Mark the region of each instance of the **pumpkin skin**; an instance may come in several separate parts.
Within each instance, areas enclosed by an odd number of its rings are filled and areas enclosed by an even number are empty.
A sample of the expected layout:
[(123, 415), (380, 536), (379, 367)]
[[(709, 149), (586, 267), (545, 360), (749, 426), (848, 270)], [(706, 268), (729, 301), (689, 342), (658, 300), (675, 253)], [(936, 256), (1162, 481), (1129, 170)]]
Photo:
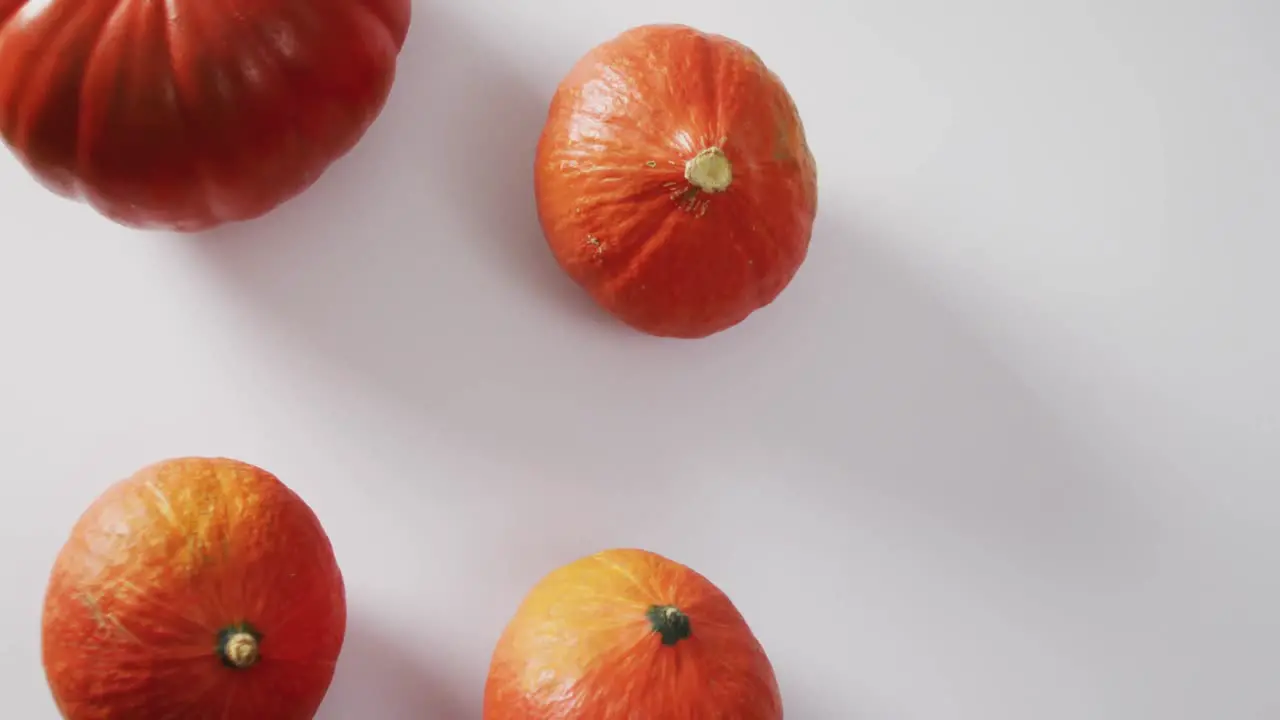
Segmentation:
[(262, 215), (311, 186), (331, 163), (350, 150), (380, 113), (393, 83), (397, 58), (409, 29), (411, 0), (169, 0), (0, 0), (0, 137), (38, 181), (60, 195), (83, 200), (113, 221), (132, 227), (194, 231)]
[(329, 541), (316, 516), (300, 498), (267, 471), (234, 460), (185, 458), (155, 464), (108, 488), (82, 515), (55, 561), (45, 598), (42, 633), (44, 669), (57, 706), (65, 720), (223, 720), (306, 720), (313, 717), (329, 687), (345, 635), (346, 611), (344, 584)]
[(633, 28), (591, 50), (575, 64), (556, 90), (536, 152), (535, 194), (542, 231), (560, 267), (608, 312), (637, 330), (659, 336), (697, 339), (728, 329), (774, 300), (791, 281), (807, 255), (817, 204), (816, 168), (796, 106), (781, 81), (752, 50), (734, 40), (679, 25), (649, 25)]
[(782, 720), (782, 701), (770, 661), (740, 613), (723, 592), (701, 575), (679, 563), (642, 549), (615, 549), (578, 560), (551, 572), (531, 590), (505, 629), (494, 652), (485, 689), (483, 718), (492, 720)]

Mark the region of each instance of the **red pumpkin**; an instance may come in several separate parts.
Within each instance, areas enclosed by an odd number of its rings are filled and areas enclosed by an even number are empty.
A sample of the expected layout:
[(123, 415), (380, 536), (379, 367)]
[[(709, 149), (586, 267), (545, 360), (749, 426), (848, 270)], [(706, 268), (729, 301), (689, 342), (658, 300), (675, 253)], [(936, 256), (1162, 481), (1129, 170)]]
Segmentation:
[(381, 111), (394, 79), (396, 61), (410, 24), (410, 0), (184, 0), (169, 3), (138, 0), (0, 0), (0, 136), (38, 180), (58, 194), (83, 199), (111, 219), (129, 226), (196, 230), (262, 215), (310, 186), (333, 161), (353, 147)]
[(493, 654), (484, 697), (483, 720), (783, 720), (782, 702), (770, 661), (740, 613), (725, 594), (704, 577), (682, 564), (645, 550), (623, 549), (603, 552), (571, 563), (549, 574), (531, 590), (504, 631)]
[(110, 487), (80, 518), (56, 560), (47, 589), (43, 618), (43, 661), (57, 707), (65, 720), (307, 720), (313, 717), (329, 686), (345, 635), (346, 612), (344, 586), (329, 540), (313, 512), (296, 494), (264, 470), (233, 460), (188, 458), (155, 464)]
[(807, 255), (817, 202), (816, 169), (796, 107), (781, 81), (752, 50), (733, 40), (679, 25), (651, 25), (632, 29), (594, 48), (573, 67), (555, 92), (537, 151), (534, 186), (544, 236), (561, 267), (605, 309), (637, 330), (660, 336), (699, 338), (727, 329), (774, 300), (790, 282)]

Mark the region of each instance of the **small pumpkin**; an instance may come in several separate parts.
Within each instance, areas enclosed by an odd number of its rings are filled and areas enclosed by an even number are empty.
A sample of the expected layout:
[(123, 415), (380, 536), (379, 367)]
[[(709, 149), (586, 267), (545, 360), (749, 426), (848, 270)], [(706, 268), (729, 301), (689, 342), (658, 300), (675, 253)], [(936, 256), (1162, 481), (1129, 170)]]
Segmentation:
[(44, 669), (57, 707), (65, 720), (223, 720), (306, 720), (313, 717), (328, 689), (345, 636), (346, 609), (343, 579), (324, 529), (306, 503), (268, 471), (230, 459), (181, 458), (155, 464), (108, 488), (81, 516), (55, 561), (44, 602), (42, 636)]
[(128, 226), (192, 231), (262, 215), (311, 186), (331, 163), (352, 149), (380, 113), (390, 91), (412, 14), (409, 0), (177, 0), (0, 0), (0, 137), (41, 184), (61, 195), (84, 200), (110, 219)]
[(493, 653), (484, 696), (483, 718), (492, 720), (781, 720), (784, 711), (771, 663), (750, 628), (728, 597), (706, 578), (686, 566), (652, 552), (636, 549), (613, 549), (574, 561), (545, 576), (529, 593), (505, 629)]
[(536, 152), (535, 195), (542, 231), (560, 267), (605, 309), (634, 328), (658, 336), (700, 338), (728, 329), (773, 301), (791, 281), (807, 255), (817, 204), (816, 168), (796, 106), (782, 82), (752, 50), (737, 41), (684, 26), (666, 24), (635, 27), (592, 49), (571, 69), (554, 94)]

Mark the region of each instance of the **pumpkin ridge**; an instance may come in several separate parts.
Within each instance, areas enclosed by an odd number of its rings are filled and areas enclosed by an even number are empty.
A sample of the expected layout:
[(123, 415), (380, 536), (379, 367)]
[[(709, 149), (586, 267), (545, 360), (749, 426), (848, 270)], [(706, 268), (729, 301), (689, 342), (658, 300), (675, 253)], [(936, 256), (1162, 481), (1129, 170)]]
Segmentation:
[(708, 115), (703, 121), (705, 129), (713, 134), (707, 139), (717, 147), (726, 141), (724, 124), (721, 117), (721, 110), (730, 92), (734, 86), (723, 83), (726, 68), (731, 65), (728, 61), (731, 54), (723, 51), (733, 46), (723, 44), (727, 38), (714, 36), (710, 33), (694, 30), (698, 39), (698, 44), (702, 51), (701, 64), (705, 96), (703, 108), (707, 109)]
[[(192, 109), (189, 104), (189, 98), (183, 93), (183, 85), (178, 76), (178, 59), (175, 54), (175, 23), (166, 21), (168, 16), (177, 17), (178, 11), (175, 0), (163, 0), (158, 6), (157, 11), (167, 13), (159, 35), (164, 44), (165, 54), (168, 57), (174, 94), (174, 110), (176, 121), (183, 136), (190, 137), (194, 126)], [(193, 152), (191, 161), (194, 178), (200, 189), (198, 200), (204, 213), (221, 221), (227, 218), (214, 207), (215, 187), (206, 159)]]
[(717, 93), (713, 120), (715, 131), (721, 135), (716, 141), (722, 146), (733, 141), (729, 110), (736, 110), (737, 99), (733, 91), (741, 74), (741, 66), (736, 57), (746, 47), (725, 36), (717, 35), (715, 41), (718, 45), (716, 56), (717, 61), (714, 76), (711, 80)]
[[(76, 117), (74, 159), (76, 194), (99, 212), (110, 213), (119, 208), (127, 210), (137, 202), (139, 177), (159, 164), (173, 165), (166, 156), (147, 156), (135, 166), (141, 173), (128, 175), (128, 181), (107, 195), (95, 190), (94, 178), (100, 174), (104, 162), (110, 169), (112, 161), (121, 162), (112, 154), (112, 144), (102, 142), (104, 129), (136, 117), (137, 111), (126, 106), (133, 99), (126, 89), (136, 88), (141, 82), (150, 87), (148, 93), (159, 93), (161, 88), (167, 88), (170, 94), (165, 103), (148, 96), (146, 132), (172, 140), (184, 159), (194, 162), (197, 158), (188, 149), (189, 125), (183, 107), (173, 50), (173, 23), (168, 20), (172, 0), (156, 3), (139, 0), (119, 0), (97, 29), (97, 36), (83, 64)], [(168, 185), (166, 189), (188, 210), (194, 205), (207, 212), (207, 194), (192, 192), (189, 187)], [(138, 52), (121, 52), (120, 44), (132, 49), (158, 46), (160, 58)], [(97, 67), (112, 60), (105, 82)], [(105, 95), (96, 92), (103, 83), (110, 83), (110, 92)]]
[[(600, 259), (599, 267), (602, 274), (610, 281), (630, 272), (637, 258), (654, 239), (662, 234), (666, 218), (661, 211), (661, 203), (667, 202), (667, 193), (662, 187), (651, 186), (646, 191), (631, 193), (627, 200), (609, 201), (604, 195), (605, 202), (597, 204), (583, 205), (585, 215), (588, 208), (596, 210), (589, 216), (602, 218), (599, 222), (588, 225), (591, 230), (588, 242), (596, 247), (591, 260)], [(621, 213), (617, 208), (630, 208), (631, 212)], [(615, 222), (610, 222), (619, 215), (623, 216)], [(598, 243), (592, 243), (590, 238), (594, 238)]]
[(678, 208), (672, 208), (662, 216), (653, 233), (646, 239), (635, 242), (634, 246), (638, 248), (619, 272), (603, 284), (598, 292), (604, 297), (614, 296), (625, 286), (641, 275), (650, 259), (672, 240), (678, 231), (677, 225), (684, 213)]
[(591, 557), (597, 562), (605, 566), (606, 568), (628, 580), (634, 588), (641, 591), (646, 595), (651, 594), (649, 587), (642, 583), (636, 575), (620, 563), (613, 560), (605, 553), (598, 553)]
[[(238, 91), (238, 98), (227, 104), (247, 104), (256, 101), (255, 95), (265, 95), (272, 98), (283, 98), (286, 102), (273, 102), (273, 110), (288, 133), (296, 133), (298, 129), (297, 111), (309, 105), (297, 77), (292, 77), (278, 42), (272, 42), (265, 34), (264, 22), (259, 17), (240, 41), (242, 54), (250, 54), (258, 60), (255, 70), (266, 78), (254, 84), (247, 81), (243, 64), (230, 63), (230, 68), (237, 72), (240, 80), (235, 86)], [(234, 219), (235, 213), (218, 209), (217, 197), (221, 193), (209, 163), (213, 156), (207, 151), (192, 157), (194, 169), (204, 188), (210, 215), (220, 222)], [(193, 108), (201, 103), (200, 93), (209, 92), (207, 88), (192, 88), (179, 84), (179, 94), (182, 107), (190, 117), (196, 114)], [(297, 21), (290, 17), (286, 6), (274, 10), (274, 17), (293, 30), (297, 31)], [(256, 158), (240, 149), (242, 155), (252, 163)], [(201, 26), (200, 21), (192, 21), (193, 32)], [(307, 42), (299, 32), (299, 45)], [(213, 131), (212, 136), (219, 137), (220, 128)], [(250, 88), (256, 84), (256, 91)]]
[(138, 606), (156, 617), (156, 624), (177, 625), (168, 620), (178, 621), (183, 624), (194, 634), (206, 632), (205, 623), (180, 611), (176, 603), (160, 601), (143, 592), (132, 583), (125, 580), (119, 580), (116, 587), (106, 586), (102, 590), (104, 597), (110, 595), (114, 599), (126, 604)]
[[(198, 82), (193, 83), (182, 70), (188, 69), (177, 52), (178, 44), (197, 45), (207, 42), (206, 21), (199, 12), (208, 8), (192, 2), (180, 12), (183, 19), (182, 32), (175, 36), (175, 23), (165, 23), (163, 33), (170, 64), (175, 95), (174, 109), (182, 133), (187, 136), (199, 136), (196, 120), (200, 104), (210, 102), (203, 96), (210, 91)], [(285, 97), (289, 102), (280, 103), (282, 116), (287, 114), (292, 123), (292, 113), (302, 105), (297, 85), (290, 82), (279, 60), (278, 48), (274, 51), (267, 49), (272, 46), (263, 35), (261, 18), (245, 24), (247, 32), (238, 39), (241, 53), (256, 58), (255, 71), (267, 78), (256, 83), (261, 87), (270, 87), (270, 94)], [(203, 215), (219, 223), (234, 219), (235, 213), (227, 210), (225, 202), (220, 201), (223, 191), (209, 162), (216, 153), (206, 146), (188, 154), (188, 159), (191, 167), (193, 183), (191, 199), (200, 203)], [(244, 64), (227, 64), (219, 60), (216, 64), (220, 70), (232, 69), (243, 79)], [(241, 91), (237, 104), (245, 103), (244, 90), (248, 83), (241, 82), (234, 85)], [(176, 13), (175, 0), (163, 0), (167, 11)], [(223, 139), (220, 128), (212, 133), (213, 137)]]
[[(702, 210), (690, 210), (685, 206), (678, 205), (668, 213), (661, 231), (662, 242), (649, 241), (636, 257), (625, 275), (621, 275), (603, 287), (609, 298), (620, 292), (624, 286), (642, 276), (653, 263), (662, 264), (662, 251), (675, 250), (671, 244), (684, 241), (703, 242), (695, 223), (709, 221)], [(764, 295), (766, 285), (771, 286), (764, 272), (767, 266), (761, 265), (754, 255), (745, 251), (743, 240), (736, 238), (725, 250), (735, 250), (742, 254), (752, 280), (751, 287), (742, 289), (748, 298), (756, 299)], [(738, 194), (717, 194), (714, 201), (717, 205), (725, 205), (717, 211), (745, 218), (754, 214), (754, 207)], [(746, 318), (755, 307), (739, 299), (727, 304), (735, 310), (725, 309), (726, 317), (735, 316), (738, 322)], [(699, 306), (689, 306), (685, 315), (696, 317), (706, 309)], [(688, 192), (695, 192), (691, 186)]]
[[(378, 22), (386, 31), (389, 38), (398, 51), (403, 49), (411, 22), (411, 17), (407, 14), (402, 17), (396, 16), (393, 11), (389, 9), (390, 4), (381, 0), (358, 0), (357, 4), (371, 15), (376, 18)], [(404, 3), (401, 7), (408, 7)]]
[[(568, 123), (572, 128), (573, 143), (558, 145), (557, 152), (565, 156), (586, 160), (594, 166), (622, 164), (627, 171), (636, 167), (629, 162), (632, 158), (654, 159), (669, 156), (672, 150), (666, 127), (669, 121), (658, 93), (646, 90), (648, 80), (642, 67), (608, 65), (626, 62), (611, 54), (599, 58), (602, 77), (594, 80), (582, 79), (558, 90), (553, 101), (552, 121)], [(571, 78), (585, 72), (580, 69)]]
[(9, 2), (0, 2), (0, 33), (3, 33), (8, 22), (11, 18), (17, 15), (25, 3), (25, 0), (9, 0)]
[[(87, 0), (71, 11), (71, 17), (54, 30), (41, 59), (34, 60), (35, 68), (24, 74), (5, 100), (10, 103), (14, 97), (25, 98), (30, 86), (41, 87), (45, 90), (31, 100), (17, 104), (13, 144), (24, 148), (30, 146), (32, 135), (37, 133), (32, 121), (38, 126), (42, 114), (47, 111), (55, 89), (47, 80), (58, 74), (60, 61), (77, 56), (67, 47), (77, 45), (76, 32), (81, 26), (95, 24), (86, 22), (85, 18), (96, 10), (107, 18), (116, 11), (116, 5), (111, 5), (104, 12), (99, 1)], [(80, 87), (75, 94), (75, 102), (79, 108), (88, 57), (92, 55), (92, 49), (77, 62), (68, 63), (74, 70), (79, 72)], [(63, 191), (77, 195), (81, 194), (78, 182), (73, 182), (68, 186), (62, 186)], [(74, 171), (75, 152), (62, 160), (72, 163), (73, 167), (58, 167), (62, 172)], [(19, 11), (14, 13), (14, 18), (29, 4), (25, 0), (18, 3)], [(102, 26), (93, 42), (95, 48), (102, 40)], [(78, 143), (76, 129), (72, 127), (70, 140)], [(18, 31), (6, 23), (2, 31)]]
[[(347, 54), (362, 57), (361, 68), (375, 67), (379, 55), (384, 53), (392, 59), (388, 66), (381, 102), (375, 105), (357, 105), (365, 114), (359, 115), (359, 121), (343, 125), (347, 130), (344, 135), (336, 137), (309, 137), (303, 131), (314, 131), (304, 113), (321, 114), (334, 111), (349, 115), (351, 108), (346, 100), (336, 97), (331, 67), (311, 62), (299, 72), (291, 66), (278, 41), (268, 37), (262, 21), (254, 23), (254, 32), (249, 36), (257, 47), (257, 56), (274, 71), (275, 78), (269, 90), (254, 88), (253, 95), (264, 95), (272, 100), (270, 115), (284, 118), (281, 130), (290, 140), (325, 148), (326, 167), (349, 152), (384, 106), (397, 69), (395, 58), (404, 41), (400, 33), (392, 29), (387, 18), (370, 8), (366, 2), (326, 6), (326, 12), (333, 16), (325, 22), (326, 26), (347, 28), (341, 37), (357, 40), (347, 44)], [(293, 2), (277, 8), (276, 17), (297, 31), (298, 44), (313, 48), (323, 45), (327, 39), (305, 34), (303, 23), (293, 15), (298, 12)], [(296, 195), (316, 178), (295, 175), (292, 192), (285, 199)], [(327, 91), (320, 93), (305, 93), (304, 88), (314, 89), (317, 85)], [(251, 165), (257, 158), (247, 153), (242, 159)], [(286, 159), (291, 164), (297, 162), (292, 152)], [(247, 89), (258, 83), (247, 82), (242, 86)], [(235, 68), (243, 73), (241, 65), (233, 64)], [(281, 97), (287, 98), (289, 102), (278, 102)], [(337, 90), (346, 90), (345, 86), (337, 86)], [(302, 177), (301, 186), (296, 177)]]
[[(567, 114), (577, 118), (579, 127), (591, 127), (592, 134), (583, 133), (583, 142), (579, 148), (561, 150), (570, 154), (576, 153), (588, 158), (634, 152), (642, 145), (658, 147), (659, 133), (655, 133), (656, 123), (644, 124), (636, 115), (636, 107), (643, 108), (643, 117), (656, 120), (660, 115), (648, 95), (633, 97), (643, 83), (635, 77), (636, 69), (616, 67), (614, 56), (607, 55), (599, 59), (602, 77), (612, 82), (583, 83), (565, 104)], [(597, 144), (590, 148), (585, 141), (588, 137)], [(628, 142), (622, 143), (618, 136), (627, 136)]]

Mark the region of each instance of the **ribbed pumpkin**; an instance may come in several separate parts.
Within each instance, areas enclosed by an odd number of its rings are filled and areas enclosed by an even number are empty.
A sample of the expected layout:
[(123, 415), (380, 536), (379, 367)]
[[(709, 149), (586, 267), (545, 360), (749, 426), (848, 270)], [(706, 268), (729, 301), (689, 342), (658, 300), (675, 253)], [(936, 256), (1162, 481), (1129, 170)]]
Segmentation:
[(394, 79), (397, 59), (410, 25), (410, 0), (0, 0), (0, 136), (42, 184), (61, 195), (83, 199), (111, 219), (130, 226), (195, 230), (262, 215), (310, 186), (334, 160), (346, 153), (360, 139), (382, 109)]
[(110, 487), (82, 515), (56, 559), (46, 593), (42, 631), (44, 667), (58, 710), (66, 720), (307, 720), (313, 717), (328, 689), (344, 639), (346, 620), (344, 584), (329, 541), (313, 511), (292, 491), (265, 470), (234, 460), (187, 458), (157, 463)]
[(537, 151), (535, 170), (536, 201), (544, 235), (560, 266), (606, 310), (636, 329), (659, 336), (698, 338), (726, 330), (775, 300), (792, 279), (806, 257), (817, 206), (816, 166), (795, 104), (781, 81), (749, 47), (728, 38), (678, 25), (648, 25), (631, 29), (589, 51), (569, 72), (554, 94)]
[(727, 596), (706, 578), (680, 563), (641, 549), (615, 549), (580, 559), (550, 573), (531, 590), (503, 632), (493, 655), (485, 691), (484, 720), (781, 720), (784, 711), (771, 663), (741, 614)]

